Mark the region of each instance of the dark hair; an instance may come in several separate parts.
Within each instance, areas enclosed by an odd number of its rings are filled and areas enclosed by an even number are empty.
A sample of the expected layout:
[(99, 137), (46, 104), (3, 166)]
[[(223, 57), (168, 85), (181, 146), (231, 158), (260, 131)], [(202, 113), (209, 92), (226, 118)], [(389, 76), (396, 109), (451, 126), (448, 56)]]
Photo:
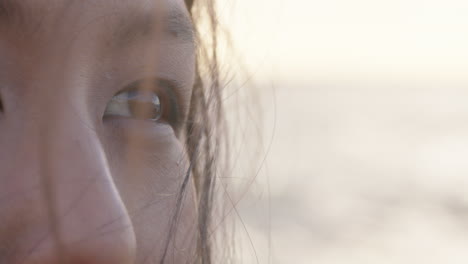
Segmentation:
[[(179, 195), (177, 208), (169, 234), (169, 243), (177, 226), (179, 213), (185, 196), (187, 184), (192, 177), (195, 183), (198, 215), (197, 224), (197, 249), (196, 256), (193, 262), (207, 264), (212, 263), (214, 257), (212, 252), (214, 236), (210, 233), (216, 205), (215, 198), (216, 174), (221, 164), (228, 165), (220, 162), (223, 149), (227, 144), (225, 136), (225, 126), (221, 93), (221, 84), (217, 52), (218, 36), (218, 22), (215, 7), (215, 0), (185, 0), (186, 4), (189, 9), (193, 21), (195, 25), (195, 33), (197, 46), (196, 75), (192, 94), (189, 114), (185, 132), (185, 143), (190, 161), (190, 165), (185, 176)], [(205, 34), (202, 39), (199, 32), (201, 23)], [(165, 253), (160, 262), (165, 262)], [(165, 252), (170, 244), (167, 243)]]

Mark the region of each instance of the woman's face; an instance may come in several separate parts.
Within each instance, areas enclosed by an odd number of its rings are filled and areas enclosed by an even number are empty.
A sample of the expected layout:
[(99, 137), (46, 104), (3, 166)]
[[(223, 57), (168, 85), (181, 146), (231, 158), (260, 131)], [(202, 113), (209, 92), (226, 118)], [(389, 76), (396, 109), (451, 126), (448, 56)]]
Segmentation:
[(188, 161), (182, 142), (182, 129), (186, 120), (194, 77), (195, 54), (191, 22), (184, 0), (0, 0), (0, 263), (83, 263), (159, 263), (164, 254), (168, 263), (188, 263), (195, 251), (196, 216), (193, 183), (189, 182), (183, 197), (173, 236), (169, 239), (182, 183), (188, 168)]

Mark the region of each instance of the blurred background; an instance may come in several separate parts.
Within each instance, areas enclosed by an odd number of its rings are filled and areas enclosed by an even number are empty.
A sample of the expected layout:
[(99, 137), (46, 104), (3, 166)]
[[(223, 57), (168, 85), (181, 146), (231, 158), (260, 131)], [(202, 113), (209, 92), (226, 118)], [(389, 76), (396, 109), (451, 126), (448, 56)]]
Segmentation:
[[(246, 70), (243, 75), (235, 74), (234, 96), (226, 98), (231, 121), (240, 144), (233, 147), (236, 173), (229, 183), (248, 187), (248, 192), (237, 195), (235, 217), (243, 263), (294, 263), (298, 264), (365, 263), (468, 263), (468, 1), (450, 0), (326, 0), (226, 0), (219, 3), (221, 19), (231, 33), (236, 54), (225, 49), (226, 63), (233, 73), (241, 72), (238, 67)], [(237, 162), (237, 158), (254, 162)]]

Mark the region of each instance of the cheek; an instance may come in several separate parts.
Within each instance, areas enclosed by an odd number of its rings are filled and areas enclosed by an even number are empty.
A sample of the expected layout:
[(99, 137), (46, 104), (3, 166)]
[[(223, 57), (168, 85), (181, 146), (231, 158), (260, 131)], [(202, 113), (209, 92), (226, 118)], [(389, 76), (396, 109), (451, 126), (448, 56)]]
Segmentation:
[[(195, 233), (196, 221), (195, 196), (193, 182), (189, 179), (181, 204), (179, 199), (183, 182), (189, 166), (183, 146), (175, 136), (170, 126), (166, 125), (157, 125), (147, 122), (136, 121), (133, 125), (129, 120), (113, 123), (106, 136), (107, 140), (109, 162), (115, 182), (123, 201), (126, 206), (136, 233), (137, 243), (137, 255), (142, 258), (150, 253), (155, 260), (162, 256), (169, 238), (174, 234), (176, 246), (171, 248), (177, 250), (171, 254), (177, 258), (185, 259), (191, 255), (195, 248)], [(174, 215), (180, 205), (180, 216), (177, 227), (171, 230), (174, 219)], [(186, 263), (177, 261), (176, 263)]]

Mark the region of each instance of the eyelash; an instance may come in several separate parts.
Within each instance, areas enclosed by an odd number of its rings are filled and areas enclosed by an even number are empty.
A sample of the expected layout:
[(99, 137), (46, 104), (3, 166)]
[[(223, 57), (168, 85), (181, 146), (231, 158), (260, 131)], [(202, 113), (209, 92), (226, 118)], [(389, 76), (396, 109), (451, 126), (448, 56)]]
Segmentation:
[[(179, 127), (180, 123), (179, 99), (176, 93), (177, 86), (174, 81), (163, 79), (145, 79), (136, 81), (128, 85), (117, 93), (115, 96), (117, 96), (126, 92), (141, 91), (150, 91), (154, 93), (159, 99), (161, 107), (161, 116), (156, 120), (145, 120), (155, 122), (166, 123), (172, 126), (175, 131)], [(104, 115), (104, 119), (108, 116)]]

